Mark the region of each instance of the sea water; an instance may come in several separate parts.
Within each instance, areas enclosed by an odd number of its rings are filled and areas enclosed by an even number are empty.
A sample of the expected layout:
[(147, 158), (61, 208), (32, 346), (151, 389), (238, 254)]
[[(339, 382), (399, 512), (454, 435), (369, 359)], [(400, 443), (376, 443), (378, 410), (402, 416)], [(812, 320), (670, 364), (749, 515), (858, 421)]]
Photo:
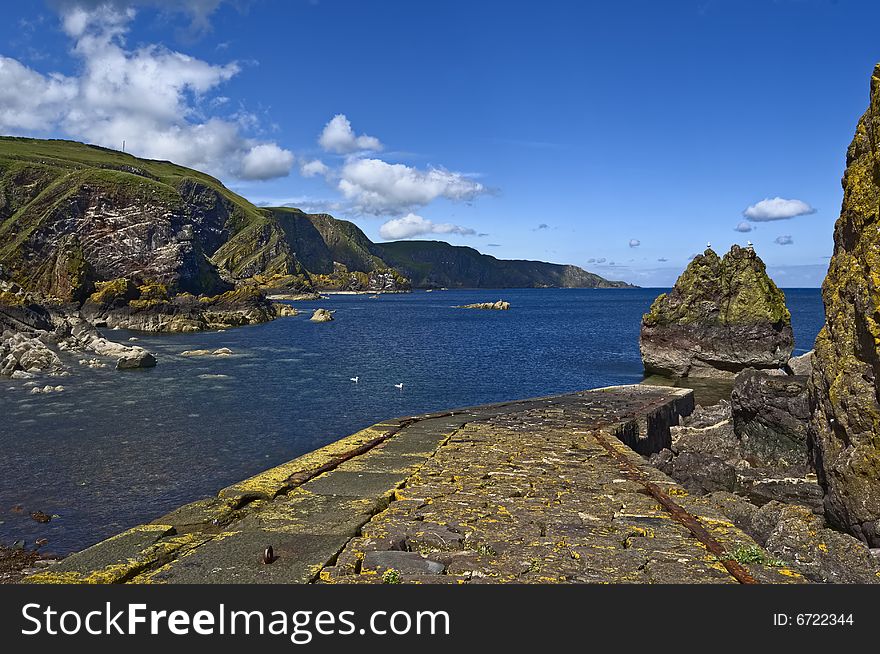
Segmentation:
[[(45, 550), (62, 554), (82, 548), (125, 529), (153, 519), (182, 504), (215, 494), (221, 488), (384, 419), (471, 405), (569, 392), (607, 385), (637, 383), (643, 379), (638, 343), (639, 319), (662, 289), (521, 289), (418, 292), (372, 298), (365, 295), (335, 295), (319, 301), (294, 303), (302, 315), (222, 332), (169, 335), (111, 331), (106, 336), (124, 343), (131, 337), (158, 356), (158, 365), (150, 370), (128, 371), (80, 366), (73, 357), (70, 377), (50, 379), (53, 385), (64, 384), (64, 392), (32, 395), (21, 380), (0, 380), (0, 543), (48, 538)], [(810, 349), (824, 319), (819, 289), (787, 289), (786, 294), (795, 333), (797, 355)], [(501, 299), (511, 302), (510, 311), (462, 310), (454, 306)], [(181, 351), (228, 347), (234, 354), (224, 357), (186, 357)], [(310, 323), (307, 318), (318, 305), (335, 311), (333, 323)], [(57, 516), (44, 525), (30, 519), (32, 510)]]

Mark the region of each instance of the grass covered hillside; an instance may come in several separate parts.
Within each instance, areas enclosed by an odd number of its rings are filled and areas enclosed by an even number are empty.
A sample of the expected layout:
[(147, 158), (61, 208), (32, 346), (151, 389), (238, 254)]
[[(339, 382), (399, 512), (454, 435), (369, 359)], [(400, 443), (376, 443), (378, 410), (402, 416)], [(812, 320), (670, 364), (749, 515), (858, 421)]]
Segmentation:
[(415, 287), (506, 288), (536, 288), (545, 287), (600, 288), (629, 287), (625, 282), (610, 281), (575, 266), (523, 260), (501, 260), (468, 247), (451, 245), (441, 241), (398, 241), (376, 245), (385, 260), (411, 279)]
[(626, 286), (620, 282), (611, 282), (577, 267), (529, 261), (506, 261), (441, 242), (414, 241), (374, 244), (355, 224), (324, 214), (308, 214), (294, 208), (259, 208), (208, 175), (165, 161), (145, 160), (117, 151), (71, 141), (0, 137), (0, 273), (26, 288), (64, 301), (83, 302), (102, 283), (125, 279), (139, 286), (160, 285), (173, 294), (216, 295), (247, 281), (268, 288), (299, 290), (403, 290), (413, 287), (601, 287)]
[(258, 274), (297, 275), (308, 283), (272, 215), (232, 192), (208, 175), (168, 162), (146, 160), (112, 150), (70, 141), (0, 137), (0, 264), (14, 280), (31, 289), (66, 300), (80, 300), (91, 292), (96, 282), (125, 277), (140, 282), (157, 282), (179, 291), (210, 294), (231, 288), (233, 280)]

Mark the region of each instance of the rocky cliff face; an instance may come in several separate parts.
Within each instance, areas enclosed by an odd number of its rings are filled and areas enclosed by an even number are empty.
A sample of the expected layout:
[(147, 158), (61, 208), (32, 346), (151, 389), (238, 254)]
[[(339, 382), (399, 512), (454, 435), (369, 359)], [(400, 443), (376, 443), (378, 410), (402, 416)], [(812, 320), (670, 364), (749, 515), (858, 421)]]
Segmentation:
[(95, 283), (125, 277), (137, 283), (161, 283), (176, 292), (212, 295), (233, 289), (234, 281), (261, 273), (303, 276), (303, 272), (284, 239), (280, 227), (265, 214), (209, 176), (165, 162), (143, 160), (113, 151), (73, 142), (0, 138), (0, 260), (14, 280), (28, 289), (65, 300), (81, 302), (93, 292)]
[(789, 312), (786, 307), (784, 295), (767, 275), (765, 265), (752, 249), (734, 245), (722, 259), (711, 248), (695, 258), (679, 278), (670, 293), (660, 295), (643, 318), (640, 336), (640, 349), (646, 373), (680, 377), (732, 377), (744, 368), (775, 369), (785, 365), (793, 351), (793, 336)]
[(880, 547), (880, 407), (878, 381), (880, 374), (880, 224), (877, 217), (880, 204), (880, 69), (878, 65), (871, 78), (869, 107), (858, 123), (855, 136), (847, 152), (842, 209), (834, 231), (834, 253), (822, 288), (827, 320), (816, 341), (810, 389), (812, 407), (811, 440), (817, 473), (826, 492), (825, 509), (829, 521), (874, 547)]

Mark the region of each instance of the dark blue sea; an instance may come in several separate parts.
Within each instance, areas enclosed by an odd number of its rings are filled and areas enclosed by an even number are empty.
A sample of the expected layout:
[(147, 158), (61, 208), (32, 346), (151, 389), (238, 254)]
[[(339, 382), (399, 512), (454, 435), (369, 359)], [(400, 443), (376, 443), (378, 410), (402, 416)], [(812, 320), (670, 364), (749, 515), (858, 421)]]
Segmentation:
[[(73, 376), (51, 381), (65, 385), (65, 392), (32, 396), (20, 380), (0, 382), (0, 544), (48, 538), (44, 551), (64, 553), (82, 548), (129, 527), (153, 519), (182, 504), (211, 495), (223, 487), (386, 418), (478, 404), (546, 395), (615, 384), (636, 383), (643, 379), (638, 343), (639, 320), (661, 289), (532, 289), (516, 290), (418, 292), (372, 299), (362, 295), (335, 295), (320, 301), (295, 303), (304, 314), (262, 325), (217, 332), (182, 335), (149, 335), (115, 331), (107, 335), (124, 343), (132, 335), (159, 357), (156, 369), (126, 372), (72, 366)], [(788, 289), (785, 296), (792, 312), (797, 354), (809, 350), (824, 320), (819, 289)], [(500, 299), (511, 301), (510, 312), (457, 310), (454, 305)], [(229, 347), (235, 355), (222, 358), (180, 357), (183, 350)], [(319, 306), (336, 310), (334, 323), (309, 323), (310, 310)], [(33, 510), (59, 516), (41, 525), (28, 516)]]

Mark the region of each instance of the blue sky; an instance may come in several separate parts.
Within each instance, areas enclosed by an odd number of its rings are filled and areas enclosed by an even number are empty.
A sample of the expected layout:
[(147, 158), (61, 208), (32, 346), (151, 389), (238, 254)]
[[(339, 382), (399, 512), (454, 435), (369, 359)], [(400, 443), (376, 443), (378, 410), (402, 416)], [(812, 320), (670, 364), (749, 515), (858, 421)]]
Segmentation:
[(126, 149), (140, 155), (173, 160), (208, 171), (257, 204), (288, 204), (353, 220), (372, 238), (437, 238), (504, 258), (528, 258), (575, 264), (609, 277), (648, 286), (670, 285), (692, 256), (709, 242), (719, 251), (750, 239), (781, 286), (818, 286), (824, 276), (840, 202), (845, 150), (866, 103), (871, 69), (880, 58), (878, 3), (824, 0), (628, 2), (422, 2), (350, 0), (113, 0), (6, 4), (0, 31), (0, 133), (77, 139)]

